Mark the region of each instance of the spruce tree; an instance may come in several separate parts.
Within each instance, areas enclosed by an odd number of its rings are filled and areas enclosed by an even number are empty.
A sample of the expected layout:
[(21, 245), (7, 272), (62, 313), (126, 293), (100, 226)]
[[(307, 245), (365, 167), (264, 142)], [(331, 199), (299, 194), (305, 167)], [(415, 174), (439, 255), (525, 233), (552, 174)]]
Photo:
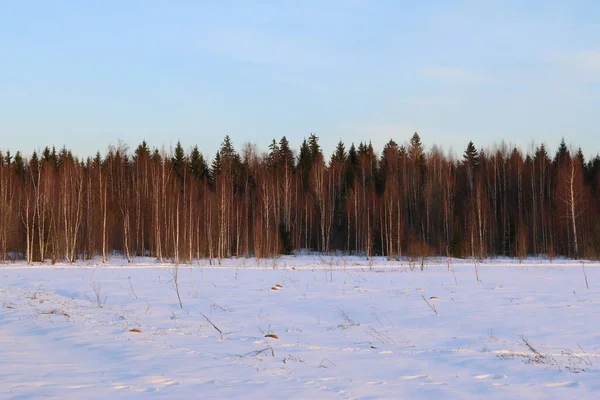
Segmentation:
[(553, 162), (556, 168), (557, 167), (561, 164), (561, 163), (570, 158), (570, 153), (567, 147), (564, 138), (564, 136), (561, 140), (561, 141)]
[(279, 162), (280, 154), (280, 150), (278, 144), (274, 138), (269, 146), (268, 163), (269, 168), (275, 168)]
[(291, 169), (295, 168), (294, 167), (294, 160), (293, 153), (289, 146), (289, 142), (285, 136), (283, 136), (279, 143), (280, 158), (280, 162), (285, 166)]
[(149, 156), (150, 155), (150, 151), (145, 140), (136, 148), (136, 149), (134, 153), (135, 158), (138, 159)]
[(415, 132), (410, 141), (408, 152), (409, 152), (409, 155), (413, 161), (419, 168), (423, 168), (425, 165), (425, 161), (424, 148), (421, 141), (420, 136)]
[(312, 157), (310, 148), (305, 138), (301, 146), (298, 158), (298, 167), (302, 170), (303, 187), (305, 191), (309, 188), (309, 181), (308, 177), (310, 176), (310, 172), (312, 164)]
[(480, 158), (479, 154), (472, 141), (471, 140), (468, 144), (463, 156), (463, 162), (465, 163), (472, 168), (476, 168), (479, 166), (480, 162)]
[(311, 162), (312, 161), (318, 157), (321, 153), (321, 149), (319, 143), (318, 144), (319, 139), (314, 133), (309, 136), (308, 146), (309, 144), (311, 158), (312, 158)]
[(178, 141), (175, 149), (173, 157), (171, 159), (173, 169), (179, 179), (183, 179), (183, 170), (186, 163), (186, 159), (184, 150), (179, 141)]
[(335, 150), (331, 158), (331, 163), (337, 162), (340, 165), (345, 165), (346, 161), (346, 154), (345, 147), (343, 141), (340, 140), (337, 145)]
[(196, 180), (200, 181), (204, 181), (206, 178), (208, 167), (206, 162), (203, 156), (199, 151), (198, 146), (194, 146), (190, 154), (189, 161), (189, 167), (192, 175)]
[(24, 181), (25, 179), (25, 163), (20, 151), (17, 151), (15, 155), (13, 164), (14, 166), (15, 173), (19, 180)]

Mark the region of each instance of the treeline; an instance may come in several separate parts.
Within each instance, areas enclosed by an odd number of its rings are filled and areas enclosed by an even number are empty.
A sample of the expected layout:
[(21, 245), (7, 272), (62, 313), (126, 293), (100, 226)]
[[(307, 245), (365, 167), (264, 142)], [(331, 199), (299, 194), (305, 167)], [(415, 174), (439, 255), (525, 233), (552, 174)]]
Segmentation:
[(28, 261), (72, 261), (100, 256), (104, 260), (117, 253), (129, 260), (134, 256), (150, 256), (179, 263), (201, 258), (219, 259), (232, 256), (269, 257), (305, 249), (328, 253), (339, 251), (367, 256), (380, 255), (391, 257), (439, 255), (470, 257), (538, 255), (597, 258), (600, 254), (600, 157), (586, 162), (580, 150), (574, 153), (563, 142), (552, 157), (542, 144), (525, 155), (518, 149), (501, 145), (489, 151), (478, 150), (471, 141), (458, 161), (435, 147), (426, 152), (417, 133), (404, 146), (390, 140), (379, 155), (369, 143), (347, 148), (340, 142), (331, 156), (326, 158), (314, 134), (304, 141), (296, 154), (285, 138), (273, 141), (264, 155), (248, 143), (238, 153), (227, 136), (209, 165), (197, 146), (187, 154), (179, 143), (172, 152), (150, 148), (144, 141), (130, 155), (126, 146), (111, 147), (107, 154), (81, 160), (66, 149), (47, 148), (25, 160), (20, 153), (0, 152), (0, 260), (21, 259)]

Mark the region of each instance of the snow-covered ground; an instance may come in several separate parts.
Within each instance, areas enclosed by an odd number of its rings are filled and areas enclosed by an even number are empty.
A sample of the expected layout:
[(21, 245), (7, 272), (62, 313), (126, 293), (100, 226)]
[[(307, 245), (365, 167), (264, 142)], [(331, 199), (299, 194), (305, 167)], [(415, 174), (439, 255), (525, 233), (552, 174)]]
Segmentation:
[(480, 281), (478, 285), (473, 263), (452, 259), (453, 272), (445, 260), (409, 266), (407, 262), (367, 261), (358, 258), (306, 256), (263, 260), (225, 260), (222, 266), (196, 265), (179, 266), (178, 280), (183, 310), (179, 304), (173, 281), (174, 267), (145, 259), (126, 266), (118, 259), (108, 264), (38, 265), (11, 264), (0, 266), (0, 398), (144, 399), (149, 398), (246, 398), (327, 399), (331, 398), (390, 399), (600, 399), (600, 265), (584, 263), (590, 289), (586, 285), (581, 262), (532, 260), (521, 264), (514, 260), (497, 260), (477, 265)]

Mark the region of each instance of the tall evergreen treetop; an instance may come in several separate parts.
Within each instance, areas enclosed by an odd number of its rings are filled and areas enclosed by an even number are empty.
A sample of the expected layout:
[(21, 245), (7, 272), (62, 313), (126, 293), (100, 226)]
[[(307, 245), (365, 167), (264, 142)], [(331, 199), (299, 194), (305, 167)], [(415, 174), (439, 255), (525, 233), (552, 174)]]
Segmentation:
[(579, 147), (575, 157), (577, 161), (581, 163), (581, 164), (585, 164), (585, 158), (583, 153), (581, 147)]
[(293, 153), (289, 146), (289, 142), (285, 136), (283, 136), (279, 143), (280, 158), (280, 162), (285, 166), (291, 169), (295, 168), (294, 167), (294, 158)]
[(335, 150), (331, 158), (331, 164), (336, 163), (340, 165), (344, 165), (346, 162), (346, 157), (347, 157), (345, 149), (344, 143), (340, 140), (337, 145)]
[(467, 165), (472, 168), (476, 168), (479, 166), (480, 162), (480, 158), (479, 154), (472, 141), (471, 140), (468, 144), (463, 156), (463, 162)]
[(189, 161), (189, 166), (192, 176), (197, 180), (202, 181), (205, 179), (208, 172), (208, 167), (206, 162), (203, 156), (199, 151), (198, 146), (194, 146), (190, 154)]
[(400, 156), (398, 144), (394, 140), (390, 140), (384, 147), (380, 161), (381, 171), (387, 171), (390, 165), (394, 165)]
[(312, 158), (312, 159), (316, 159), (321, 153), (321, 149), (319, 143), (318, 144), (319, 139), (314, 133), (309, 136), (308, 146), (309, 145), (310, 150), (310, 154)]
[(40, 163), (39, 158), (37, 151), (33, 151), (32, 155), (29, 161), (29, 169), (34, 176), (36, 176), (38, 172)]
[(238, 156), (234, 148), (233, 144), (229, 135), (226, 135), (223, 142), (222, 143), (219, 152), (220, 152), (220, 156), (223, 161), (227, 161), (230, 162), (237, 158)]
[(555, 166), (559, 165), (566, 160), (570, 158), (570, 153), (567, 147), (564, 138), (564, 136), (561, 140), (561, 141), (553, 162), (554, 162)]
[(420, 136), (415, 132), (412, 137), (410, 141), (408, 152), (410, 157), (416, 165), (424, 166), (425, 162), (424, 152), (424, 148), (421, 141)]
[(20, 151), (17, 151), (15, 155), (13, 164), (14, 166), (16, 176), (22, 181), (25, 179), (25, 161), (22, 156)]
[(180, 141), (178, 141), (174, 151), (174, 155), (171, 159), (174, 171), (179, 178), (183, 178), (183, 170), (186, 164), (186, 160), (185, 153), (181, 144)]
[(547, 152), (544, 144), (542, 143), (536, 150), (535, 155), (535, 159), (536, 161), (539, 160), (549, 161), (548, 153)]
[(162, 157), (158, 148), (154, 148), (153, 155), (152, 153), (152, 158), (153, 162), (158, 163), (162, 162)]
[(214, 178), (215, 177), (221, 172), (222, 168), (222, 161), (220, 151), (217, 151), (211, 165), (211, 174)]
[(269, 167), (273, 168), (279, 164), (280, 154), (280, 150), (278, 144), (274, 138), (269, 146), (268, 162), (269, 166)]
[(135, 149), (134, 155), (135, 159), (141, 159), (139, 158), (149, 157), (150, 153), (150, 150), (145, 140)]
[(311, 154), (310, 149), (306, 140), (306, 138), (302, 143), (300, 149), (298, 157), (298, 166), (302, 168), (303, 169), (309, 169), (311, 164)]
[(96, 168), (100, 166), (102, 162), (102, 157), (99, 151), (97, 151), (95, 156), (94, 159), (94, 165)]

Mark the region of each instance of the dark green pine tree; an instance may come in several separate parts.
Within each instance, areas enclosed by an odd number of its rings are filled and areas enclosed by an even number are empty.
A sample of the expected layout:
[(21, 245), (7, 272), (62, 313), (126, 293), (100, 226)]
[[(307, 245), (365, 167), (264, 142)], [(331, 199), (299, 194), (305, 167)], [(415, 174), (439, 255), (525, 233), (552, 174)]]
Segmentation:
[(310, 149), (311, 161), (314, 161), (321, 153), (321, 149), (319, 143), (319, 139), (313, 132), (309, 137), (308, 145)]
[(546, 161), (549, 160), (548, 154), (544, 144), (542, 144), (536, 149), (535, 156), (535, 160), (542, 160)]
[(211, 165), (211, 172), (213, 176), (218, 175), (221, 171), (221, 166), (222, 168), (221, 161), (221, 156), (220, 151), (217, 151)]
[[(479, 150), (479, 158), (478, 160), (479, 164), (478, 164), (479, 166), (484, 165), (486, 164), (487, 156), (487, 155), (484, 149), (482, 148), (480, 149)], [(521, 158), (521, 155), (516, 146), (514, 150), (517, 150), (517, 155), (518, 153), (519, 158)]]
[(274, 168), (279, 164), (280, 152), (279, 146), (275, 139), (274, 138), (269, 146), (269, 148), (268, 161), (267, 159), (269, 169), (270, 168)]
[(152, 160), (154, 163), (158, 163), (162, 162), (162, 157), (158, 149), (156, 148), (155, 148), (152, 154)]
[(366, 154), (367, 153), (367, 149), (366, 145), (362, 142), (360, 142), (358, 148), (358, 153), (359, 157)]
[(29, 166), (28, 168), (33, 179), (37, 182), (37, 175), (39, 170), (40, 164), (39, 156), (38, 155), (36, 151), (35, 150), (32, 154), (31, 158), (29, 161)]
[(49, 147), (46, 146), (42, 152), (42, 162), (45, 163), (50, 163), (51, 159), (51, 155)]
[(373, 147), (371, 143), (368, 144), (360, 142), (358, 149), (358, 153), (359, 159), (362, 157), (367, 157), (371, 160), (376, 160), (376, 159)]
[(359, 157), (354, 143), (352, 143), (348, 153), (346, 168), (345, 173), (345, 184), (346, 188), (350, 189), (354, 184), (356, 173), (359, 163)]
[(199, 151), (198, 146), (194, 146), (190, 154), (189, 161), (189, 167), (192, 175), (197, 181), (204, 182), (207, 177), (208, 171), (208, 166), (203, 156)]
[[(229, 135), (227, 135), (222, 143), (219, 151), (220, 153), (220, 161), (219, 172), (223, 174), (230, 181), (234, 188), (234, 192), (240, 190), (239, 181), (242, 175), (243, 169), (241, 158), (235, 150)], [(212, 176), (216, 179), (216, 176)]]
[(134, 156), (136, 160), (142, 159), (142, 158), (151, 156), (150, 155), (150, 150), (145, 140), (135, 149)]
[(222, 169), (222, 161), (220, 153), (218, 150), (212, 162), (210, 172), (209, 178), (209, 182), (210, 186), (214, 189), (218, 175), (219, 175)]
[(95, 168), (99, 168), (101, 165), (102, 161), (102, 157), (99, 151), (97, 151), (97, 152), (94, 159), (93, 163)]
[(238, 156), (233, 146), (231, 139), (227, 134), (223, 141), (220, 148), (220, 156), (223, 161), (231, 162), (235, 160)]
[(176, 175), (180, 180), (183, 179), (184, 169), (187, 161), (186, 160), (185, 153), (181, 144), (179, 140), (175, 148), (173, 157), (171, 158), (171, 162)]
[(332, 246), (335, 248), (344, 248), (346, 244), (347, 233), (346, 229), (347, 225), (346, 209), (347, 193), (346, 181), (347, 159), (347, 155), (343, 141), (340, 139), (330, 159), (330, 167), (335, 173), (334, 177), (337, 188), (334, 193), (334, 201), (332, 235)]
[(25, 166), (25, 162), (22, 156), (20, 151), (17, 151), (15, 155), (13, 164), (14, 166), (15, 173), (19, 180), (24, 181), (25, 179), (25, 175), (26, 171)]
[(582, 167), (585, 163), (585, 158), (582, 151), (581, 147), (579, 147), (575, 157), (577, 161), (581, 163)]
[(52, 149), (50, 155), (50, 160), (55, 168), (56, 169), (58, 169), (59, 165), (59, 158), (57, 154), (55, 146), (52, 146)]
[(335, 150), (331, 158), (331, 164), (336, 163), (337, 163), (342, 166), (345, 166), (346, 160), (347, 155), (345, 150), (345, 146), (342, 140), (340, 140), (337, 145)]
[(279, 143), (280, 159), (280, 163), (285, 166), (291, 169), (294, 169), (294, 158), (292, 150), (291, 150), (287, 139), (284, 135)]
[(419, 167), (425, 167), (425, 161), (424, 148), (421, 141), (420, 136), (415, 132), (410, 141), (409, 147), (408, 149), (409, 155), (415, 164)]
[(312, 164), (312, 157), (310, 148), (305, 138), (301, 146), (298, 158), (298, 166), (301, 170), (302, 175), (303, 187), (304, 191), (307, 191), (309, 188), (309, 180), (310, 172)]
[(563, 136), (559, 145), (557, 152), (553, 161), (553, 164), (557, 167), (566, 160), (570, 158), (570, 153), (567, 147)]
[(394, 140), (390, 140), (384, 147), (380, 161), (379, 165), (380, 175), (381, 180), (382, 178), (382, 183), (385, 183), (385, 179), (387, 179), (387, 175), (390, 171), (390, 165), (397, 165), (397, 161), (399, 160), (399, 149), (398, 145)]
[(377, 173), (378, 160), (371, 142), (370, 140), (367, 146), (367, 151), (369, 155), (371, 162), (371, 167), (374, 174), (376, 175)]
[(476, 168), (478, 167), (480, 163), (480, 159), (479, 154), (472, 141), (471, 140), (468, 144), (466, 149), (463, 155), (463, 162), (467, 165), (472, 168)]
[(367, 144), (360, 142), (358, 149), (358, 154), (359, 162), (363, 162), (368, 161), (370, 164), (370, 172), (365, 175), (367, 179), (366, 181), (367, 185), (371, 185), (375, 182), (377, 169), (377, 157), (375, 156), (373, 148), (371, 144)]
[(587, 164), (586, 168), (588, 176), (587, 181), (593, 193), (597, 196), (600, 190), (600, 155), (596, 155), (595, 157), (590, 160)]
[(65, 147), (67, 146), (63, 146), (58, 156), (58, 164), (59, 168), (61, 166), (68, 161), (73, 161), (73, 157), (71, 152)]

